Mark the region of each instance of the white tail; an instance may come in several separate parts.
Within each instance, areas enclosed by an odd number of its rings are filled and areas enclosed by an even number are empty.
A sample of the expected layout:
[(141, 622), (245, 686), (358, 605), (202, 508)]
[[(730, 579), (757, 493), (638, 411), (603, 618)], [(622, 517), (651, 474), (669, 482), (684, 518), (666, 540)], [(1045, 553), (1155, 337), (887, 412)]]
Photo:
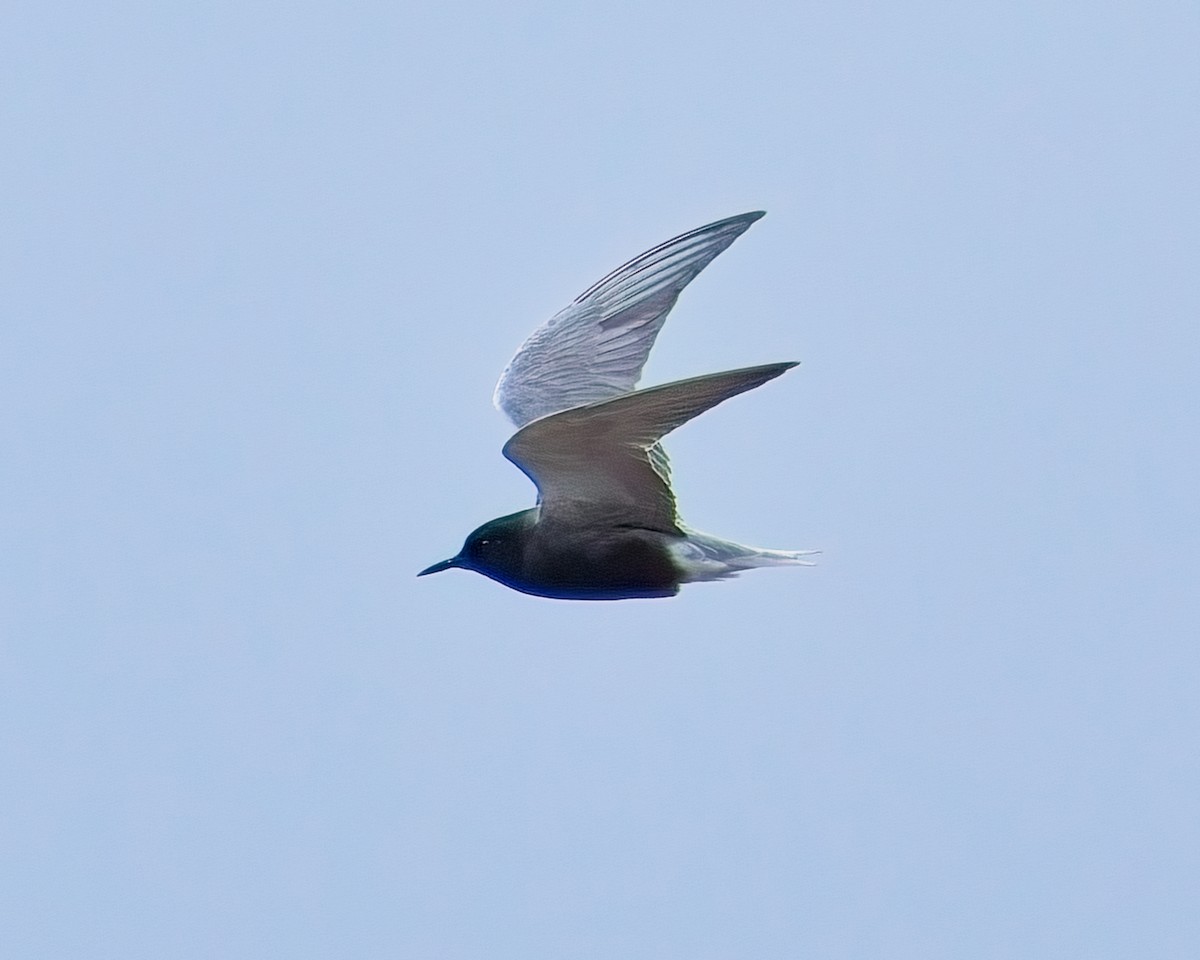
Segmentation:
[(813, 566), (815, 562), (807, 558), (819, 554), (819, 550), (789, 551), (764, 549), (740, 544), (688, 529), (683, 527), (687, 539), (672, 543), (673, 557), (683, 571), (685, 581), (717, 580), (733, 576), (743, 570), (766, 566), (791, 565)]

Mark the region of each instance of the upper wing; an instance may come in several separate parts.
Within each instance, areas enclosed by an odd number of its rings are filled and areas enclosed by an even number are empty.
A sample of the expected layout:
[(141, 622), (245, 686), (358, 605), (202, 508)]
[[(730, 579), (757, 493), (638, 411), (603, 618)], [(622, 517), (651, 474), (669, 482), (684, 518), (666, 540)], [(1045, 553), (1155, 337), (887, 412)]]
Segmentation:
[(504, 455), (526, 473), (538, 487), (542, 515), (552, 520), (559, 515), (576, 521), (589, 517), (608, 523), (678, 533), (675, 503), (668, 480), (655, 469), (653, 453), (659, 439), (688, 420), (724, 400), (771, 380), (796, 364), (785, 362), (707, 375), (629, 393), (618, 398), (567, 410), (532, 422), (517, 432), (504, 447)]
[(494, 403), (519, 427), (555, 412), (625, 394), (634, 388), (658, 332), (683, 288), (710, 262), (765, 213), (759, 211), (728, 218), (691, 231), (651, 249), (610, 273), (535, 331), (520, 348), (503, 373), (494, 393)]

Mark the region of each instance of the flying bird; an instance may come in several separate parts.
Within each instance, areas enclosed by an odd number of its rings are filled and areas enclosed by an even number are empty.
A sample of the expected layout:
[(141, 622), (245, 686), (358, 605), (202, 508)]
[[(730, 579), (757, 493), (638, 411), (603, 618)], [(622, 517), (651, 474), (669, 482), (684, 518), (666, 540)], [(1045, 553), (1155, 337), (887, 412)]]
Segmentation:
[(669, 462), (660, 442), (664, 435), (724, 400), (764, 384), (797, 364), (782, 362), (710, 374), (640, 390), (634, 389), (659, 330), (685, 286), (765, 212), (755, 211), (724, 219), (691, 231), (644, 252), (597, 282), (531, 334), (505, 369), (495, 390), (494, 403), (517, 427), (502, 453), (533, 481), (539, 493), (536, 507), (489, 521), (472, 532), (457, 555), (420, 571), (418, 577), (456, 567), (477, 572), (523, 593), (559, 599), (600, 600), (670, 597), (682, 583), (723, 579), (753, 567), (810, 563), (806, 558), (817, 551), (767, 550), (735, 543), (689, 529), (680, 522), (671, 488)]

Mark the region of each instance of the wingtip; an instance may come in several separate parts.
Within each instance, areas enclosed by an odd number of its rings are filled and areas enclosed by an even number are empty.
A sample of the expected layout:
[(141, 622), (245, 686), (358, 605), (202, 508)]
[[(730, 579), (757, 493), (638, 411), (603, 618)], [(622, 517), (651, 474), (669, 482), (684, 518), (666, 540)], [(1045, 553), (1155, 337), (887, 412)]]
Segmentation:
[(728, 229), (735, 226), (739, 228), (734, 236), (738, 236), (756, 222), (766, 215), (766, 210), (756, 210), (730, 216), (710, 223), (691, 231), (693, 234), (717, 232), (724, 229)]
[(799, 365), (801, 361), (785, 361), (774, 364), (767, 365), (770, 369), (769, 375), (768, 379), (773, 379), (780, 376)]
[(722, 221), (718, 221), (718, 224), (725, 223), (742, 223), (746, 229), (766, 215), (766, 210), (755, 210), (729, 217)]
[(692, 379), (703, 380), (709, 377), (740, 377), (748, 379), (758, 379), (759, 383), (764, 383), (779, 376), (800, 364), (800, 361), (783, 361), (749, 366), (702, 376)]
[(732, 373), (745, 375), (748, 379), (757, 381), (758, 386), (783, 375), (791, 369), (799, 365), (799, 361), (785, 361), (756, 366), (742, 369)]

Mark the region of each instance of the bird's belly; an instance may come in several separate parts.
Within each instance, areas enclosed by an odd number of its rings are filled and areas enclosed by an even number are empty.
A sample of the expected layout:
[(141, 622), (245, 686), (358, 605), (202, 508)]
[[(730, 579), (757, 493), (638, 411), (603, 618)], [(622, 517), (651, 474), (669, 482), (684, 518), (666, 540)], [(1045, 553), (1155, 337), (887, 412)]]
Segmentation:
[(619, 530), (615, 535), (573, 539), (570, 543), (534, 543), (526, 555), (525, 572), (528, 583), (520, 588), (539, 595), (567, 599), (621, 599), (667, 597), (678, 593), (681, 575), (668, 546), (669, 538), (656, 532)]

